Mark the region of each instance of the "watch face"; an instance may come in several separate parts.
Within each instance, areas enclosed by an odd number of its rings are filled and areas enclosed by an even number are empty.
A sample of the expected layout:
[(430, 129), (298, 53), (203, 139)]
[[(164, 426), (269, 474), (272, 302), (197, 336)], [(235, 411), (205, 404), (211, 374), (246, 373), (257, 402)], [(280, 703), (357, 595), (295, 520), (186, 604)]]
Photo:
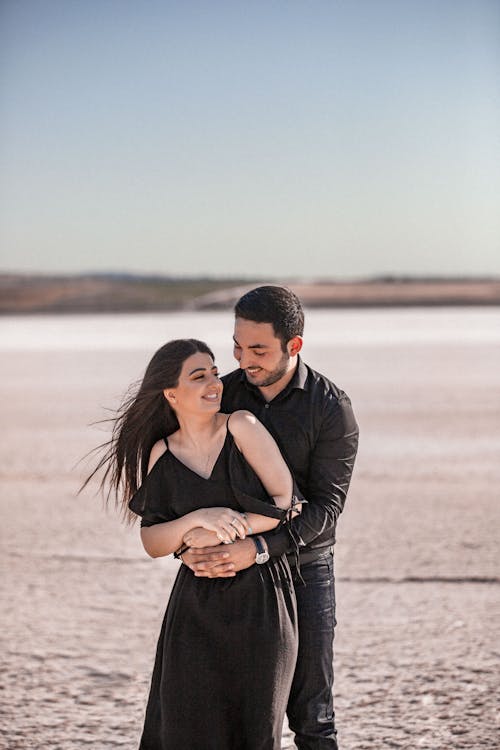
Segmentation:
[(265, 551), (264, 552), (258, 553), (256, 556), (256, 563), (258, 564), (262, 564), (268, 561), (269, 559), (269, 553)]

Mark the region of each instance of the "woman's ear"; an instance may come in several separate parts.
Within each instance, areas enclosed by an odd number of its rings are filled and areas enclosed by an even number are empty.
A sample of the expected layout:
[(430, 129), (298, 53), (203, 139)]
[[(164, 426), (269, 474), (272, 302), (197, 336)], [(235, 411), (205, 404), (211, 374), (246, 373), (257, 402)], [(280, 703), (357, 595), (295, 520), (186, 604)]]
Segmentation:
[(299, 353), (302, 348), (303, 340), (301, 336), (294, 336), (287, 344), (287, 348), (290, 356), (295, 356)]
[(170, 405), (175, 404), (176, 400), (175, 392), (174, 394), (172, 390), (173, 389), (163, 389), (163, 394), (165, 398), (169, 403)]

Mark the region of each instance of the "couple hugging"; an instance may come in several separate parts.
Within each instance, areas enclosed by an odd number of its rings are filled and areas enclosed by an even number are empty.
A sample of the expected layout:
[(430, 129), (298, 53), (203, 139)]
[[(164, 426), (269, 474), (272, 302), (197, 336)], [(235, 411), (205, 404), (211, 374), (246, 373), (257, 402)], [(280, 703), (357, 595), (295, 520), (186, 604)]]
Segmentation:
[(337, 745), (333, 706), (333, 642), (335, 619), (333, 552), (336, 521), (343, 508), (356, 454), (358, 430), (348, 396), (326, 378), (306, 365), (300, 357), (305, 316), (298, 297), (285, 287), (263, 286), (246, 293), (235, 305), (234, 354), (240, 368), (220, 379), (210, 347), (195, 339), (173, 340), (159, 349), (150, 361), (138, 391), (121, 407), (107, 455), (102, 462), (108, 480), (126, 507), (141, 518), (141, 540), (152, 558), (172, 554), (183, 560), (169, 599), (158, 643), (140, 750), (279, 750), (285, 711), (299, 750), (335, 750)]

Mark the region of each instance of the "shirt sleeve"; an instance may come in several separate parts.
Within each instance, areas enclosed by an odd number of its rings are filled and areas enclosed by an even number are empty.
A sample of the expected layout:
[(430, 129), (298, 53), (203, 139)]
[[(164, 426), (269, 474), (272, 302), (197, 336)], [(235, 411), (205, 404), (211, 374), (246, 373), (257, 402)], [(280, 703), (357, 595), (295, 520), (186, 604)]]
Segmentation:
[[(307, 503), (303, 505), (301, 514), (292, 520), (293, 536), (297, 539), (299, 547), (307, 545), (314, 547), (314, 541), (326, 533), (333, 538), (336, 522), (343, 509), (352, 474), (357, 451), (359, 430), (349, 397), (342, 392), (338, 398), (331, 394), (325, 405), (321, 428), (310, 457), (308, 480), (304, 493)], [(291, 551), (290, 536), (286, 531), (281, 529), (274, 533), (268, 531), (265, 536), (271, 556), (277, 556)]]

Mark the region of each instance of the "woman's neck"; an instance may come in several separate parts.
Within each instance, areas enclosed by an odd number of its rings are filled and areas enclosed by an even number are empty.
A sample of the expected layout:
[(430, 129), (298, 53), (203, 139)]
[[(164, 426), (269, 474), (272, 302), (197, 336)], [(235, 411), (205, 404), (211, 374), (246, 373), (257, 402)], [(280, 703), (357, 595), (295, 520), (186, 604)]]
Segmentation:
[(225, 421), (225, 417), (218, 413), (207, 417), (193, 417), (191, 414), (188, 419), (182, 417), (182, 415), (177, 415), (177, 419), (179, 424), (179, 430), (175, 433), (175, 439), (178, 444), (186, 448), (193, 447), (197, 448), (202, 447), (206, 448), (214, 438)]

